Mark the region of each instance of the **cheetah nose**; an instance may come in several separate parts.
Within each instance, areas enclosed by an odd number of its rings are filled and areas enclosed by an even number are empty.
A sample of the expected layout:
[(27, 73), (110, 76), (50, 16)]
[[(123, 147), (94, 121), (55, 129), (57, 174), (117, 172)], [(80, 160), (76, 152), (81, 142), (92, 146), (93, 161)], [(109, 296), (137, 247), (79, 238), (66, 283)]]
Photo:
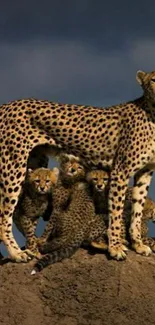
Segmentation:
[(71, 168), (71, 172), (74, 173), (76, 171), (75, 168)]
[(40, 187), (40, 190), (43, 191), (44, 191), (44, 187)]
[(102, 188), (102, 184), (98, 184), (97, 186), (100, 190)]

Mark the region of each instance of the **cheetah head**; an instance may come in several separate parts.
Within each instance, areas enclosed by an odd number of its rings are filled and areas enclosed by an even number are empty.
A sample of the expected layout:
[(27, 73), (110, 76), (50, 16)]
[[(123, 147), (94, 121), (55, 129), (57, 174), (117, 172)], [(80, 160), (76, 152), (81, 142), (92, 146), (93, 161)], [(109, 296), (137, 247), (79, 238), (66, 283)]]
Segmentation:
[(75, 156), (72, 155), (62, 154), (60, 158), (60, 169), (61, 175), (62, 177), (71, 181), (72, 180), (76, 181), (80, 180), (79, 181), (85, 178), (85, 169), (83, 165), (79, 162), (79, 158)]
[(55, 167), (53, 170), (52, 170), (45, 168), (38, 168), (34, 170), (30, 169), (28, 169), (27, 182), (31, 187), (34, 191), (40, 194), (45, 194), (50, 193), (52, 189), (57, 183), (59, 173), (59, 169)]
[(89, 184), (91, 184), (93, 188), (99, 192), (103, 192), (105, 189), (105, 188), (108, 184), (109, 179), (109, 175), (107, 171), (101, 170), (97, 169), (99, 170), (92, 170), (89, 172), (87, 174), (86, 178)]
[(155, 105), (155, 71), (151, 72), (152, 73), (147, 73), (143, 71), (139, 70), (137, 73), (136, 78), (138, 82), (141, 86), (144, 92), (144, 96), (146, 97), (147, 101), (149, 101), (151, 105), (152, 104)]

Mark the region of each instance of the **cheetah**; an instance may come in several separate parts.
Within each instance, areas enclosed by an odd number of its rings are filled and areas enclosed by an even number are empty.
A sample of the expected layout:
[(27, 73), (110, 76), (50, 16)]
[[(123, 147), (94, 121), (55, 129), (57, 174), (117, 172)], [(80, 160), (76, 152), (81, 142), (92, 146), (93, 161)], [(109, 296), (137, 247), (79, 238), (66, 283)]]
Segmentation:
[(2, 222), (2, 237), (10, 256), (16, 261), (20, 261), (28, 259), (27, 253), (20, 250), (12, 233), (12, 217), (25, 176), (28, 157), (33, 148), (39, 145), (49, 145), (53, 148), (59, 148), (66, 152), (80, 157), (86, 165), (98, 167), (107, 166), (111, 167), (111, 174), (109, 188), (109, 195), (108, 206), (109, 212), (108, 249), (110, 254), (114, 259), (118, 260), (126, 258), (126, 248), (121, 239), (121, 227), (126, 190), (131, 177), (134, 177), (132, 214), (130, 232), (133, 248), (136, 252), (147, 256), (151, 253), (151, 249), (147, 245), (143, 244), (141, 237), (141, 221), (143, 208), (155, 165), (155, 133), (154, 129), (155, 121), (155, 71), (148, 73), (141, 71), (137, 71), (136, 79), (142, 88), (143, 92), (142, 96), (138, 99), (107, 108), (77, 105), (63, 104), (41, 100), (33, 99), (26, 99), (14, 101), (1, 106), (0, 125), (0, 149), (1, 201), (2, 201), (0, 214)]
[(70, 203), (66, 211), (59, 213), (52, 214), (51, 218), (53, 223), (52, 236), (54, 233), (54, 239), (53, 237), (47, 242), (40, 246), (41, 253), (45, 254), (35, 265), (33, 270), (31, 274), (35, 274), (36, 272), (41, 271), (44, 267), (62, 260), (63, 259), (72, 256), (76, 251), (82, 244), (89, 244), (94, 243), (93, 247), (104, 240), (105, 224), (102, 215), (98, 215), (95, 213), (95, 209), (92, 192), (88, 183), (84, 180), (85, 181), (79, 181), (74, 184)]
[(94, 169), (92, 170), (87, 172), (86, 175), (86, 180), (90, 187), (91, 193), (93, 200), (96, 214), (100, 214), (104, 220), (105, 224), (105, 233), (101, 241), (92, 241), (90, 246), (104, 250), (106, 250), (108, 246), (107, 245), (107, 238), (108, 218), (108, 187), (110, 176), (110, 172), (105, 170), (99, 169)]
[[(39, 243), (46, 239), (46, 232), (44, 234), (41, 238), (35, 238), (35, 232), (38, 220), (41, 215), (44, 221), (48, 221), (53, 209), (53, 198), (54, 200), (54, 213), (59, 211), (60, 214), (66, 208), (70, 198), (73, 181), (75, 182), (84, 178), (85, 173), (84, 168), (78, 161), (79, 161), (78, 157), (70, 155), (61, 154), (59, 158), (60, 166), (60, 176), (58, 168), (55, 168), (52, 170), (45, 168), (37, 168), (34, 170), (28, 168), (28, 172), (25, 183), (22, 189), (22, 195), (21, 195), (14, 213), (13, 219), (18, 229), (27, 239), (27, 248), (32, 252), (34, 256), (39, 257), (40, 255), (37, 247)], [(31, 155), (32, 158), (29, 165), (33, 168), (41, 165), (47, 166), (48, 160), (47, 156), (41, 155), (40, 160), (36, 155), (36, 151), (34, 151), (33, 155)], [(40, 194), (40, 187), (44, 188), (42, 192)], [(48, 231), (49, 223), (46, 231), (52, 232), (50, 228)], [(38, 147), (37, 152), (38, 154)]]
[[(39, 217), (42, 217), (45, 221), (49, 220), (49, 217), (52, 211), (52, 190), (56, 185), (58, 177), (59, 172), (58, 168), (53, 168), (53, 170), (48, 169), (44, 168), (38, 168), (34, 170), (28, 169), (28, 171), (25, 182), (23, 185), (19, 200), (14, 212), (13, 220), (18, 229), (26, 238), (26, 247), (28, 252), (31, 256), (40, 257), (40, 255), (37, 244), (37, 239), (35, 233), (36, 228)], [(48, 218), (46, 217), (48, 213)]]
[(47, 212), (51, 214), (52, 210), (52, 193), (53, 189), (56, 185), (58, 179), (59, 171), (56, 167), (52, 170), (45, 168), (38, 168), (34, 170), (28, 169), (28, 172), (25, 183), (24, 183), (20, 197), (14, 213), (13, 219), (18, 229), (26, 238), (26, 248), (30, 250), (35, 256), (40, 256), (37, 246), (37, 242), (36, 238), (35, 233), (36, 228), (39, 217), (43, 217), (44, 220), (47, 220), (46, 214)]
[(104, 214), (108, 215), (108, 186), (110, 178), (110, 172), (102, 169), (92, 169), (92, 170), (87, 172), (86, 175), (86, 179), (91, 188), (92, 193), (96, 211), (97, 214)]
[[(143, 212), (141, 222), (141, 234), (143, 242), (151, 248), (154, 253), (155, 251), (155, 238), (148, 237), (148, 222), (149, 220), (153, 222), (154, 224), (155, 220), (155, 202), (151, 199), (148, 197), (147, 197), (144, 204)], [(132, 201), (132, 187), (127, 188), (125, 204), (124, 208), (124, 212), (123, 214), (124, 216), (122, 228), (122, 232), (121, 236), (123, 239), (124, 241), (127, 237), (127, 242), (130, 243), (130, 237), (129, 230), (131, 221)]]
[[(87, 173), (87, 181), (91, 184), (93, 192), (93, 198), (96, 209), (96, 213), (100, 213), (103, 217), (105, 222), (106, 227), (105, 234), (105, 238), (106, 238), (108, 223), (108, 184), (110, 177), (110, 173), (106, 171), (102, 170), (93, 170)], [(149, 220), (155, 222), (155, 202), (148, 197), (147, 197), (145, 201), (142, 218), (142, 223), (141, 228), (142, 238), (144, 243), (151, 247), (152, 251), (155, 251), (155, 239), (148, 237), (148, 226), (147, 224)], [(125, 200), (123, 216), (123, 220), (121, 232), (121, 237), (125, 243), (130, 243), (129, 229), (131, 221), (132, 197), (132, 187), (128, 187)], [(92, 241), (91, 245), (98, 248), (102, 249), (106, 249), (106, 240), (104, 243), (103, 241), (99, 243), (93, 242)]]
[(72, 155), (61, 154), (58, 160), (59, 160), (60, 165), (59, 170), (59, 175), (57, 183), (55, 187), (52, 192), (52, 211), (49, 222), (48, 222), (42, 235), (37, 241), (39, 246), (40, 246), (48, 240), (51, 238), (51, 232), (53, 236), (54, 234), (54, 228), (53, 230), (55, 217), (58, 213), (60, 215), (65, 211), (67, 210), (72, 199), (72, 193), (74, 190), (74, 186), (77, 182), (85, 180), (86, 176), (86, 170), (83, 165), (80, 164), (79, 158)]

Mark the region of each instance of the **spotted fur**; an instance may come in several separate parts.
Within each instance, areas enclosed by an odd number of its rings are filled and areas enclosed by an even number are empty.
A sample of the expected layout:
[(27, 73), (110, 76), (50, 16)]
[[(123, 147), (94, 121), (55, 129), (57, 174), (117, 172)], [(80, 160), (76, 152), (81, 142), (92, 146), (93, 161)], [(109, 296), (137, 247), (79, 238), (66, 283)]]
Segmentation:
[(126, 257), (125, 251), (126, 247), (122, 244), (121, 237), (121, 226), (125, 196), (129, 179), (134, 175), (132, 220), (130, 230), (132, 245), (136, 252), (142, 254), (148, 255), (152, 252), (149, 247), (143, 244), (141, 237), (141, 222), (143, 207), (154, 168), (155, 156), (155, 72), (147, 73), (138, 70), (137, 75), (137, 79), (143, 90), (143, 95), (139, 98), (129, 102), (104, 109), (100, 107), (84, 106), (63, 104), (33, 99), (15, 101), (5, 104), (0, 107), (0, 157), (1, 209), (0, 214), (2, 222), (2, 238), (12, 258), (17, 261), (21, 261), (26, 259), (27, 254), (19, 249), (12, 233), (12, 218), (15, 207), (18, 201), (22, 183), (25, 177), (27, 162), (30, 152), (35, 146), (47, 144), (57, 148), (62, 148), (65, 152), (73, 154), (80, 157), (84, 163), (93, 166), (110, 166), (112, 170), (109, 189), (109, 228), (108, 232), (109, 242), (109, 251), (111, 256), (118, 260)]
[(86, 180), (85, 179), (86, 173), (86, 169), (81, 164), (79, 161), (78, 157), (76, 157), (72, 155), (61, 154), (59, 158), (60, 165), (59, 172), (59, 176), (57, 184), (54, 189), (52, 195), (52, 211), (49, 222), (48, 222), (42, 235), (37, 241), (38, 241), (38, 245), (40, 246), (44, 243), (50, 238), (55, 235), (55, 230), (54, 225), (55, 219), (57, 215), (62, 215), (64, 211), (66, 211), (70, 203), (72, 198), (72, 194), (74, 190), (74, 185), (80, 181)]
[[(87, 174), (87, 181), (92, 185), (94, 203), (96, 208), (96, 212), (102, 214), (105, 222), (106, 226), (108, 225), (108, 185), (110, 178), (110, 173), (103, 170), (93, 170)], [(148, 245), (155, 252), (155, 239), (148, 236), (148, 220), (155, 222), (155, 202), (147, 197), (145, 201), (141, 223), (141, 235), (144, 243)], [(124, 243), (130, 243), (130, 236), (129, 232), (131, 221), (132, 199), (132, 187), (128, 187), (126, 194), (123, 216), (123, 220), (121, 230), (121, 237)], [(106, 241), (99, 243), (92, 243), (93, 247), (104, 248), (105, 250)], [(105, 238), (106, 240), (107, 229), (106, 227), (105, 234)]]
[(59, 171), (56, 167), (52, 170), (44, 168), (38, 168), (34, 170), (29, 169), (27, 177), (22, 189), (22, 192), (20, 196), (19, 201), (15, 210), (13, 218), (16, 225), (19, 231), (25, 236), (26, 240), (26, 248), (32, 252), (34, 256), (40, 256), (37, 245), (37, 240), (35, 234), (37, 224), (39, 217), (43, 217), (43, 219), (47, 220), (47, 213), (50, 215), (52, 211), (52, 193), (53, 189), (56, 185)]
[(95, 213), (95, 208), (92, 193), (90, 188), (88, 184), (84, 182), (75, 182), (73, 190), (70, 203), (66, 211), (52, 215), (53, 231), (55, 238), (53, 238), (49, 241), (43, 244), (40, 248), (42, 253), (46, 254), (36, 264), (34, 268), (34, 272), (41, 271), (45, 267), (56, 262), (60, 261), (66, 257), (70, 257), (81, 245), (86, 243), (88, 244), (102, 242), (104, 238), (105, 228), (105, 224), (102, 216)]
[[(147, 197), (145, 201), (142, 217), (141, 222), (141, 236), (143, 241), (145, 245), (147, 245), (151, 248), (154, 253), (155, 251), (155, 238), (149, 237), (148, 234), (149, 231), (148, 226), (148, 222), (151, 221), (154, 223), (155, 221), (155, 201), (154, 201), (148, 197)], [(122, 236), (123, 240), (124, 240), (128, 239), (127, 240), (130, 244), (130, 235), (129, 231), (131, 223), (131, 219), (132, 203), (132, 187), (129, 187), (127, 191), (126, 196), (124, 211), (123, 215), (124, 215), (121, 238)]]
[(19, 200), (14, 212), (13, 220), (19, 231), (25, 236), (26, 240), (26, 248), (30, 255), (33, 256), (39, 257), (40, 255), (37, 244), (37, 239), (35, 233), (36, 228), (39, 217), (43, 217), (44, 221), (48, 219), (52, 211), (52, 190), (56, 185), (59, 171), (56, 167), (52, 170), (45, 168), (38, 168), (34, 170), (29, 169), (26, 177), (25, 183), (23, 185)]

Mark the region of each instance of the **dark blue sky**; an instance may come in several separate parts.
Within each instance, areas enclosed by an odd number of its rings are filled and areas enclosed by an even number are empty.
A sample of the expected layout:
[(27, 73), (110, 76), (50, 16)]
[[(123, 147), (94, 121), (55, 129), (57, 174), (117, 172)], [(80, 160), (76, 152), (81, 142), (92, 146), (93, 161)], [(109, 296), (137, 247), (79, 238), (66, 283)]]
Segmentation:
[[(23, 1), (19, 0), (6, 0), (1, 3), (0, 36), (0, 71), (1, 75), (0, 92), (0, 103), (25, 97), (34, 97), (62, 102), (88, 104), (104, 106), (115, 104), (132, 99), (141, 95), (141, 88), (136, 82), (136, 73), (138, 69), (150, 71), (155, 69), (155, 1), (151, 0), (146, 1), (142, 0), (130, 1), (119, 0), (115, 1), (91, 0), (46, 0), (42, 1), (34, 0)], [(153, 181), (149, 194), (154, 198), (155, 182)]]
[(65, 0), (47, 1), (29, 0), (25, 1), (17, 0), (6, 0), (1, 3), (0, 38), (0, 68), (2, 81), (0, 90), (1, 94), (0, 103), (16, 98), (32, 96), (65, 102), (87, 103), (97, 105), (108, 105), (133, 98), (141, 93), (140, 88), (136, 83), (135, 76), (137, 69), (143, 69), (150, 70), (154, 69), (155, 35), (155, 24), (154, 20), (155, 4), (152, 0), (147, 1), (139, 0), (127, 2), (122, 0), (113, 1), (93, 0)]

